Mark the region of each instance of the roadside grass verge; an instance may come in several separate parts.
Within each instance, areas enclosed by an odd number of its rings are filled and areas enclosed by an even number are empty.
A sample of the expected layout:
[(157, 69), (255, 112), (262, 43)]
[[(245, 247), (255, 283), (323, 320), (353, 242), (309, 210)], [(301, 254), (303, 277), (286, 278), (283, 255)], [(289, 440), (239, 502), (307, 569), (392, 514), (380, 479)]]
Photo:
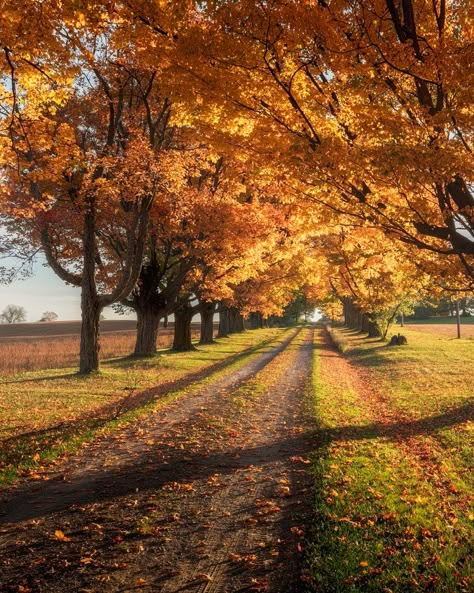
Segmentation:
[(315, 486), (313, 519), (307, 553), (312, 578), (311, 591), (377, 593), (407, 593), (425, 591), (449, 593), (472, 591), (474, 522), (472, 475), (472, 373), (473, 353), (466, 344), (433, 342), (433, 337), (406, 331), (409, 346), (389, 348), (374, 340), (368, 340), (346, 330), (338, 329), (349, 345), (346, 357), (339, 356), (320, 334), (315, 346), (314, 398), (313, 403), (318, 426), (315, 435), (318, 446), (314, 453), (313, 466)]
[[(197, 388), (239, 367), (274, 343), (285, 338), (289, 330), (275, 328), (248, 331), (186, 353), (176, 353), (166, 350), (149, 359), (122, 358), (105, 361), (99, 374), (80, 376), (72, 368), (30, 372), (0, 379), (0, 484), (9, 484), (20, 474), (34, 475), (43, 468), (44, 462), (54, 460), (60, 453), (73, 451), (105, 424), (113, 427), (119, 421), (126, 421), (154, 406), (160, 405), (192, 391), (194, 378), (198, 379)], [(165, 394), (159, 394), (160, 387), (164, 388)], [(154, 396), (157, 390), (159, 400)]]
[(346, 352), (349, 347), (349, 344), (342, 332), (338, 332), (337, 329), (329, 325), (328, 324), (325, 328), (329, 335), (334, 345), (340, 353)]
[(352, 363), (362, 369), (367, 370), (375, 383), (390, 401), (391, 405), (401, 412), (414, 419), (439, 414), (462, 405), (474, 399), (474, 343), (467, 339), (454, 340), (443, 336), (435, 336), (407, 328), (402, 329), (408, 340), (408, 345), (391, 347), (377, 339), (369, 339), (358, 333), (342, 328), (334, 328), (334, 333), (348, 345), (346, 353)]

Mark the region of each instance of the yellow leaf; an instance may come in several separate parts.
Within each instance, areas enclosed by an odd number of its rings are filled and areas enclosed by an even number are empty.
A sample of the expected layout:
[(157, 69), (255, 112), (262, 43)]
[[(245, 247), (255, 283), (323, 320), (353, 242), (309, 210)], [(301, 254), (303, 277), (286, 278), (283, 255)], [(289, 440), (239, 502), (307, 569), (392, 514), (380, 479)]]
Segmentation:
[(58, 540), (68, 542), (66, 541), (70, 541), (70, 538), (65, 535), (63, 531), (59, 530), (56, 530), (54, 534), (54, 535)]

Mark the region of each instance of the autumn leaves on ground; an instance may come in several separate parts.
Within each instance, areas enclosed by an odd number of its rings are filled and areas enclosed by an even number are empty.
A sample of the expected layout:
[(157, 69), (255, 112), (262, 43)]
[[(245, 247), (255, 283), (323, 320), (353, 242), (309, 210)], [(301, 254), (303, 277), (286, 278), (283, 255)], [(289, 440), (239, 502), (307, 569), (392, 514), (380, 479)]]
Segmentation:
[[(247, 591), (291, 592), (295, 591), (471, 591), (472, 577), (472, 377), (461, 362), (472, 364), (472, 343), (407, 330), (411, 345), (395, 350), (343, 328), (335, 331), (351, 344), (345, 356), (339, 354), (323, 328), (306, 327), (249, 331), (192, 353), (167, 355), (165, 384), (148, 389), (145, 381), (140, 397), (122, 413), (105, 414), (98, 391), (95, 412), (102, 422), (88, 427), (80, 446), (80, 410), (69, 411), (77, 432), (70, 443), (38, 440), (36, 455), (24, 449), (21, 475), (2, 492), (0, 538), (1, 590), (10, 592)], [(144, 367), (160, 369), (166, 354), (144, 363)], [(39, 435), (55, 422), (53, 415), (35, 430)], [(23, 437), (11, 430), (10, 447)], [(45, 380), (66, 382), (63, 375)], [(25, 376), (26, 385), (38, 377)], [(444, 355), (441, 367), (435, 353)], [(3, 475), (12, 479), (11, 466)], [(90, 377), (75, 381), (101, 381)]]
[[(474, 109), (474, 3), (460, 0), (2, 0), (0, 22), (0, 283), (15, 283), (41, 265), (80, 294), (80, 342), (62, 342), (48, 357), (42, 348), (3, 344), (0, 352), (10, 357), (0, 380), (1, 588), (9, 593), (241, 591), (358, 593), (472, 592), (472, 443), (473, 343), (468, 337), (407, 329), (388, 346), (392, 326), (413, 313), (459, 320), (474, 314)], [(137, 318), (133, 343), (100, 338), (100, 320), (111, 310)], [(0, 320), (23, 319), (23, 305), (39, 296), (17, 290), (24, 303), (0, 303)], [(172, 350), (160, 352), (159, 324), (173, 319)], [(329, 339), (325, 328), (296, 327), (318, 310), (332, 326)], [(199, 316), (199, 345), (190, 324)]]

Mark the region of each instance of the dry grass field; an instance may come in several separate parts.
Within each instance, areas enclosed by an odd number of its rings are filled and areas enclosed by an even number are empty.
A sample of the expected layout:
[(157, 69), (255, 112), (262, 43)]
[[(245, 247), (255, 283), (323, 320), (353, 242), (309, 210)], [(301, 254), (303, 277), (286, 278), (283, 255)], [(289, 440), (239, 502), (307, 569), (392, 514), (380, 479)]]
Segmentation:
[[(64, 322), (10, 324), (0, 325), (0, 375), (9, 375), (28, 371), (70, 367), (78, 364), (79, 356), (80, 321)], [(101, 323), (101, 358), (106, 359), (128, 355), (134, 350), (136, 320), (108, 320)], [(160, 334), (158, 340), (158, 348), (166, 348), (171, 345), (173, 337), (173, 330), (171, 326), (167, 328), (160, 328)], [(193, 337), (197, 338), (199, 325), (194, 323)]]

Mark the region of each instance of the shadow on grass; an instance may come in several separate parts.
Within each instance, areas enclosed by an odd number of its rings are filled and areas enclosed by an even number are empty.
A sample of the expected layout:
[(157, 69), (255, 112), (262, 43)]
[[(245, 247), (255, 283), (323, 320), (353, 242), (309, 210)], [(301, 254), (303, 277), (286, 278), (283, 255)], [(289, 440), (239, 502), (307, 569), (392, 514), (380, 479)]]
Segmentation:
[[(376, 424), (366, 427), (355, 426), (331, 429), (316, 428), (305, 433), (290, 436), (286, 433), (273, 441), (246, 448), (229, 448), (225, 451), (204, 449), (190, 450), (186, 448), (186, 435), (173, 437), (171, 441), (150, 446), (122, 465), (108, 468), (98, 464), (93, 470), (79, 474), (72, 483), (63, 482), (38, 485), (41, 491), (32, 493), (28, 487), (20, 491), (1, 509), (4, 515), (0, 521), (15, 523), (48, 515), (57, 515), (59, 526), (66, 511), (71, 542), (59, 548), (54, 538), (42, 538), (27, 543), (14, 537), (5, 552), (10, 553), (17, 566), (28, 566), (32, 574), (42, 569), (30, 562), (32, 552), (37, 557), (55, 555), (75, 546), (90, 545), (87, 535), (92, 519), (100, 524), (100, 535), (94, 541), (94, 549), (110, 549), (118, 534), (124, 547), (142, 538), (133, 525), (137, 517), (147, 517), (150, 513), (150, 492), (161, 490), (166, 485), (208, 479), (217, 474), (230, 475), (241, 469), (263, 466), (269, 462), (287, 461), (290, 456), (307, 454), (312, 451), (315, 456), (312, 525), (311, 564), (316, 568), (317, 590), (331, 593), (353, 591), (376, 593), (387, 589), (380, 582), (386, 576), (366, 573), (353, 586), (345, 583), (337, 569), (346, 558), (347, 550), (340, 541), (341, 525), (335, 516), (328, 515), (324, 487), (324, 477), (328, 448), (333, 441), (383, 438), (398, 439), (431, 432), (473, 417), (473, 405), (460, 407), (447, 413), (416, 421), (387, 424)], [(386, 537), (403, 545), (406, 527), (401, 520), (398, 525), (377, 522), (373, 530), (382, 543)], [(408, 593), (419, 590), (408, 572), (410, 566), (405, 562), (406, 574), (397, 566), (400, 581), (393, 591)], [(282, 515), (282, 548), (290, 549), (289, 530)], [(304, 484), (292, 481), (292, 488), (299, 500), (303, 495), (299, 490)], [(299, 592), (304, 585), (300, 583), (298, 587), (272, 590)], [(66, 570), (58, 564), (56, 579)], [(168, 519), (163, 516), (159, 519), (166, 529)], [(354, 570), (360, 572), (359, 559), (355, 553), (357, 560)], [(424, 575), (425, 563), (419, 566), (420, 575)], [(305, 529), (309, 522), (302, 518), (301, 526)], [(86, 511), (82, 505), (95, 504)], [(76, 563), (79, 551), (77, 547), (74, 558)], [(294, 566), (290, 563), (287, 567), (291, 573)], [(426, 572), (430, 571), (430, 564), (426, 562)], [(297, 465), (297, 476), (303, 475)], [(356, 537), (363, 537), (360, 528)], [(247, 528), (238, 524), (236, 530)]]
[(17, 379), (10, 380), (1, 382), (2, 386), (3, 385), (29, 383), (35, 382), (34, 383), (50, 381), (66, 379), (75, 379), (80, 380), (89, 378), (94, 375), (83, 375), (77, 372), (72, 372), (70, 373), (65, 373), (58, 375), (51, 375), (40, 377), (36, 377)]
[[(395, 442), (405, 441), (413, 437), (434, 434), (443, 429), (458, 426), (474, 419), (474, 399), (440, 414), (414, 420), (328, 428), (316, 428), (313, 433), (313, 512), (309, 529), (309, 545), (306, 550), (306, 558), (314, 580), (303, 590), (307, 593), (323, 591), (330, 593), (379, 593), (386, 590), (395, 593), (414, 593), (421, 590), (419, 582), (437, 582), (441, 579), (436, 565), (430, 564), (431, 550), (423, 547), (417, 553), (417, 582), (413, 579), (412, 566), (396, 555), (384, 557), (384, 570), (362, 571), (360, 561), (364, 551), (364, 539), (374, 542), (375, 547), (397, 549), (404, 546), (407, 538), (407, 531), (414, 528), (403, 515), (394, 520), (377, 517), (369, 526), (364, 524), (364, 510), (354, 506), (354, 515), (339, 517), (328, 501), (327, 483), (328, 459), (335, 443), (382, 439)], [(446, 587), (438, 590), (462, 592), (462, 588), (451, 587), (451, 582), (457, 573), (467, 573), (463, 563), (468, 557), (470, 545), (466, 545), (461, 551), (455, 564), (442, 575), (441, 580)], [(328, 344), (317, 344), (318, 356), (329, 356), (328, 352), (335, 350)], [(316, 398), (316, 422), (320, 422), (321, 415)], [(367, 360), (359, 360), (359, 364), (367, 365)], [(426, 591), (434, 589), (427, 585)]]
[[(125, 397), (103, 406), (72, 421), (59, 423), (53, 426), (12, 436), (0, 441), (0, 471), (10, 467), (14, 467), (29, 461), (34, 454), (44, 450), (49, 451), (62, 444), (72, 440), (82, 434), (99, 429), (111, 421), (130, 411), (139, 409), (154, 401), (181, 390), (185, 389), (195, 383), (203, 380), (237, 362), (257, 353), (264, 355), (268, 352), (268, 346), (273, 342), (275, 338), (268, 339), (242, 351), (182, 377), (144, 390), (138, 391), (131, 389)], [(92, 376), (74, 373), (61, 376), (82, 380), (86, 380)], [(284, 340), (285, 345), (295, 336), (293, 334)]]
[[(238, 449), (239, 458), (235, 458), (227, 451), (208, 454), (202, 451), (193, 453), (183, 448), (180, 438), (176, 438), (168, 445), (162, 445), (166, 450), (166, 463), (162, 464), (157, 459), (156, 450), (146, 451), (133, 461), (111, 470), (100, 467), (91, 474), (82, 475), (79, 484), (75, 483), (61, 485), (62, 495), (51, 503), (56, 511), (68, 508), (72, 504), (84, 504), (97, 502), (118, 496), (124, 496), (132, 492), (159, 488), (169, 481), (194, 480), (213, 475), (218, 467), (221, 474), (233, 473), (235, 469), (243, 465), (247, 467), (251, 456), (253, 465), (259, 465), (277, 454), (286, 456), (312, 450), (319, 460), (325, 457), (327, 448), (332, 442), (384, 438), (400, 441), (418, 435), (429, 434), (443, 428), (450, 427), (474, 418), (474, 402), (442, 414), (415, 421), (324, 429), (318, 428), (303, 434), (279, 439), (261, 446)], [(15, 517), (15, 521), (30, 519), (51, 511), (46, 500), (41, 510), (25, 502), (32, 494), (28, 487), (22, 502), (21, 489), (7, 507), (2, 509), (3, 514), (11, 512)], [(320, 481), (316, 479), (316, 488)], [(7, 515), (4, 520), (9, 522)]]
[[(362, 333), (356, 330), (345, 328), (339, 328), (339, 331), (343, 336), (351, 338), (351, 343), (357, 343), (371, 345), (370, 349), (364, 348), (357, 345), (344, 354), (350, 359), (351, 363), (357, 366), (370, 367), (375, 367), (383, 365), (388, 366), (399, 364), (400, 359), (383, 356), (380, 354), (392, 351), (408, 355), (410, 351), (410, 345), (406, 346), (396, 346), (390, 347), (388, 341), (384, 341), (380, 338), (369, 338), (366, 333)], [(328, 355), (320, 351), (319, 356), (323, 357)], [(334, 346), (334, 350), (338, 350)]]
[(320, 441), (327, 444), (337, 441), (352, 441), (383, 438), (395, 441), (402, 441), (415, 436), (428, 435), (443, 429), (448, 428), (474, 420), (474, 398), (473, 400), (443, 413), (415, 420), (383, 424), (377, 423), (361, 426), (355, 426), (337, 427), (329, 429), (320, 429), (317, 433)]

